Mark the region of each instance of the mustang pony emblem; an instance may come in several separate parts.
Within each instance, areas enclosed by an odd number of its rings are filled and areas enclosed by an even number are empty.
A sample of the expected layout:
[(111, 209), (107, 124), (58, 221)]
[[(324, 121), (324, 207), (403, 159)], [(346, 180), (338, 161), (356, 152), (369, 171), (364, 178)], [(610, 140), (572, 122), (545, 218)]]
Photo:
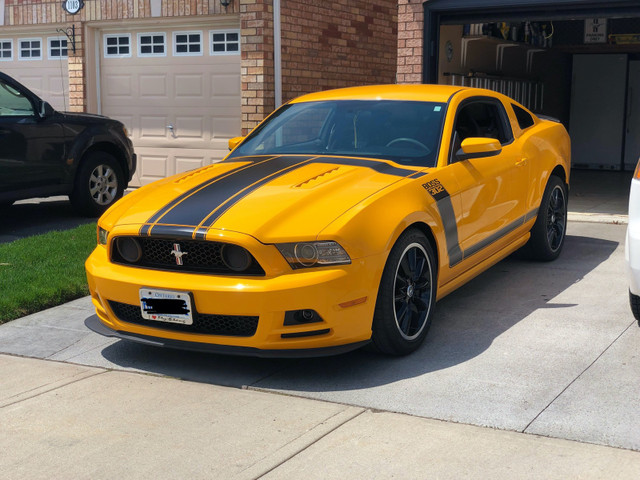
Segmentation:
[(173, 244), (173, 250), (169, 253), (171, 253), (171, 255), (175, 256), (177, 266), (178, 265), (183, 265), (182, 255), (183, 256), (188, 254), (188, 252), (183, 252), (182, 253), (180, 244), (176, 243)]

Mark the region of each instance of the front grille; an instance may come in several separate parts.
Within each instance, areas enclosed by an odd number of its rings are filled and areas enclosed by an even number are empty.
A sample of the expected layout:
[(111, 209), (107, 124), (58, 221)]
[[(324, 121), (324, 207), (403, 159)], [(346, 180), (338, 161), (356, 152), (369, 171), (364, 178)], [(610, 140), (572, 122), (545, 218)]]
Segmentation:
[[(139, 243), (142, 255), (138, 261), (134, 262), (126, 261), (119, 252), (117, 246), (118, 239), (123, 237), (116, 237), (112, 243), (111, 261), (118, 264), (146, 268), (193, 273), (205, 273), (227, 275), (265, 276), (264, 271), (253, 256), (249, 253), (251, 261), (249, 267), (241, 272), (232, 270), (224, 263), (221, 253), (224, 243), (210, 241), (188, 240), (179, 240), (164, 238), (142, 237), (131, 237)], [(180, 244), (180, 250), (183, 254), (180, 258), (182, 265), (178, 264), (172, 251), (175, 251), (175, 244)]]
[(119, 320), (129, 323), (155, 328), (160, 328), (167, 330), (214, 335), (232, 336), (241, 337), (249, 337), (254, 335), (257, 329), (259, 316), (244, 316), (222, 315), (203, 314), (193, 311), (193, 325), (184, 325), (167, 322), (151, 321), (143, 318), (141, 312), (141, 307), (138, 305), (132, 305), (109, 300), (110, 307)]

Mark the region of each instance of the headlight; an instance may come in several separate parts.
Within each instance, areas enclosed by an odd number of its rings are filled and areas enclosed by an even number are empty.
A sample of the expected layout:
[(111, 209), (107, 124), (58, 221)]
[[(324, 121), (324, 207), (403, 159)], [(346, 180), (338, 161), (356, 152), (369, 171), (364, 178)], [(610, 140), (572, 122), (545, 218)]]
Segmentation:
[(285, 243), (276, 245), (280, 252), (284, 257), (293, 269), (306, 268), (331, 265), (350, 264), (351, 262), (350, 258), (344, 249), (338, 243), (331, 241), (322, 241), (318, 242)]
[(98, 240), (98, 244), (101, 245), (105, 245), (107, 244), (108, 236), (108, 231), (100, 227), (98, 227), (98, 234), (97, 232)]

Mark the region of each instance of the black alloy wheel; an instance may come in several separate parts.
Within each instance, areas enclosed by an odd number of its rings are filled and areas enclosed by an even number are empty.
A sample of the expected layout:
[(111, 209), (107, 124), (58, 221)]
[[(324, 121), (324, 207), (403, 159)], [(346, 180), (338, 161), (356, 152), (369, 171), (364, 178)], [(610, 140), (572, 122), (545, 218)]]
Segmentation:
[(554, 253), (561, 248), (565, 236), (567, 209), (563, 187), (556, 185), (551, 192), (546, 215), (547, 217), (547, 236), (549, 247)]
[(391, 251), (384, 270), (378, 295), (372, 329), (372, 343), (375, 348), (384, 353), (396, 355), (404, 355), (412, 352), (418, 348), (424, 340), (429, 329), (435, 304), (436, 288), (436, 264), (432, 248), (424, 234), (417, 230), (407, 230), (398, 240)]
[(566, 237), (567, 219), (567, 188), (564, 182), (557, 176), (551, 176), (546, 186), (536, 220), (531, 230), (531, 236), (525, 248), (533, 259), (543, 261), (555, 260), (561, 252)]

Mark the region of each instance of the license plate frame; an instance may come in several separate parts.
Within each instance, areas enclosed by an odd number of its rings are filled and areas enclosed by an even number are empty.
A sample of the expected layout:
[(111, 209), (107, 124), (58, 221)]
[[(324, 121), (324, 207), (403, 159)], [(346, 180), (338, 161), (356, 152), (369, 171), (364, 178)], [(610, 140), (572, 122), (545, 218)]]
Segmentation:
[(141, 312), (143, 319), (156, 322), (161, 322), (185, 325), (193, 325), (193, 304), (190, 292), (179, 291), (148, 288), (143, 287), (139, 290), (140, 304)]

